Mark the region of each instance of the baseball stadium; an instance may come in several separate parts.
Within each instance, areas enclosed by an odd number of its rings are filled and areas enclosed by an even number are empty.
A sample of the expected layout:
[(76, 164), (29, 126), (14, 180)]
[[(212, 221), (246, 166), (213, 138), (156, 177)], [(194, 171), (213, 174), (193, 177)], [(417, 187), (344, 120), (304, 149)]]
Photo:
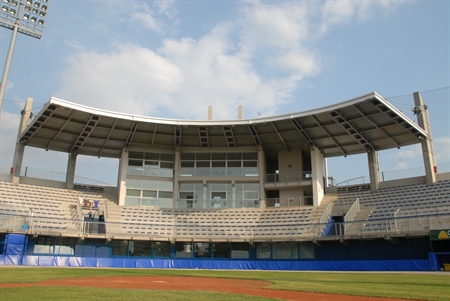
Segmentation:
[[(330, 106), (279, 116), (250, 119), (196, 121), (153, 118), (106, 111), (52, 98), (33, 117), (31, 113), (33, 99), (29, 98), (23, 110), (11, 174), (2, 174), (0, 184), (0, 265), (94, 267), (259, 270), (375, 271), (439, 271), (448, 269), (450, 262), (450, 174), (437, 172), (427, 109), (419, 92), (413, 95), (418, 125), (379, 94), (374, 92)], [(380, 181), (378, 152), (401, 147), (420, 143), (423, 154), (424, 176), (387, 181)], [(30, 177), (23, 174), (22, 163), (26, 148), (38, 148), (68, 154), (65, 182)], [(119, 159), (117, 186), (90, 185), (74, 182), (77, 156), (91, 156)], [(330, 185), (326, 159), (366, 154), (370, 177), (370, 183), (343, 186)]]

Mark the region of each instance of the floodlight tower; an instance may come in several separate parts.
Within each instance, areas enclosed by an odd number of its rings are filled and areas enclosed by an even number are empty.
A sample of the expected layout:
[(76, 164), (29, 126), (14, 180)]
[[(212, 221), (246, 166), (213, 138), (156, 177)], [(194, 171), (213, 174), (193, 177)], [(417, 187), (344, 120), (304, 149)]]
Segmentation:
[(1, 9), (0, 10), (0, 26), (10, 29), (13, 31), (9, 49), (4, 68), (0, 88), (0, 112), (1, 112), (9, 71), (14, 50), (17, 32), (39, 39), (41, 38), (47, 13), (49, 0), (0, 0)]

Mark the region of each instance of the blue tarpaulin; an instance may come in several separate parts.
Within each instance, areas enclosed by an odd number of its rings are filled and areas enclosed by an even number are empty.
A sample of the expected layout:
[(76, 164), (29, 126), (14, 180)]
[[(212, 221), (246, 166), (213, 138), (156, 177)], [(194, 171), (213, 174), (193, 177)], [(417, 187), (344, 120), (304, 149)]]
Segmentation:
[(128, 268), (164, 268), (187, 269), (218, 269), (222, 270), (226, 269), (245, 270), (290, 270), (305, 271), (309, 270), (320, 271), (428, 271), (433, 270), (429, 260), (373, 260), (325, 261), (274, 261), (258, 260), (254, 261), (236, 260), (201, 260), (197, 259), (193, 260), (181, 259), (146, 259), (124, 258), (111, 258), (77, 257), (43, 256), (23, 256), (23, 260), (20, 262), (20, 255), (6, 255), (0, 258), (0, 263), (16, 265), (35, 266), (60, 266), (83, 267), (105, 267)]

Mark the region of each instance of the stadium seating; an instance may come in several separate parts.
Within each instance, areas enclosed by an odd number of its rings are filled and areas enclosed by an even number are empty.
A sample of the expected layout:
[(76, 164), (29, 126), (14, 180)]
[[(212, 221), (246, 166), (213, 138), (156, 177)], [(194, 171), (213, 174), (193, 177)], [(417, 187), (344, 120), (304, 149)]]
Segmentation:
[[(349, 191), (341, 188), (336, 195), (327, 195), (319, 206), (224, 209), (166, 209), (153, 207), (121, 206), (97, 193), (55, 188), (26, 184), (15, 185), (10, 182), (0, 181), (0, 211), (1, 215), (21, 217), (16, 223), (21, 226), (32, 223), (37, 233), (54, 234), (72, 236), (89, 235), (93, 237), (100, 237), (188, 241), (192, 240), (237, 241), (292, 241), (306, 239), (314, 239), (323, 235), (325, 224), (332, 216), (345, 215), (355, 201), (359, 198), (360, 210), (346, 226), (345, 236), (365, 236), (396, 233), (403, 234), (413, 231), (427, 231), (431, 222), (449, 227), (447, 219), (437, 218), (430, 220), (430, 216), (443, 215), (450, 216), (450, 181), (446, 180), (431, 185), (423, 184), (406, 185), (380, 189), (376, 192), (353, 188)], [(80, 210), (79, 199), (93, 199), (101, 201), (99, 210), (104, 210), (107, 228), (98, 232), (98, 220), (83, 222), (89, 209)], [(323, 216), (324, 209), (330, 202), (332, 206), (332, 212), (327, 216)], [(11, 227), (11, 221), (7, 222), (4, 218), (0, 228)], [(416, 218), (413, 222), (405, 220), (412, 217)], [(420, 220), (420, 216), (426, 216), (427, 220)], [(85, 223), (90, 223), (88, 231)]]
[[(338, 193), (338, 199), (335, 205), (342, 206), (347, 206), (359, 197), (361, 210), (355, 218), (355, 223), (349, 226), (346, 235), (368, 235), (382, 232), (389, 233), (393, 232), (395, 233), (402, 232), (401, 227), (401, 220), (394, 221), (393, 218), (416, 217), (422, 215), (434, 215), (444, 213), (450, 211), (450, 180), (437, 182), (433, 184), (412, 184), (394, 187), (380, 189), (374, 192), (370, 191), (362, 191), (346, 193)], [(428, 229), (422, 228), (425, 232)]]

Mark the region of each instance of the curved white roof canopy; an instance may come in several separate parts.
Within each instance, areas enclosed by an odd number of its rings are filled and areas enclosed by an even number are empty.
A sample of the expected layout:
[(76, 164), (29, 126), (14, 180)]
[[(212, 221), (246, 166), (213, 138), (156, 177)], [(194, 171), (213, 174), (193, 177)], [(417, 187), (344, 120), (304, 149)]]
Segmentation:
[(330, 106), (307, 111), (264, 118), (216, 121), (181, 120), (154, 118), (120, 113), (97, 109), (69, 102), (52, 97), (34, 118), (18, 139), (28, 146), (57, 151), (102, 157), (119, 158), (124, 147), (149, 148), (154, 147), (171, 149), (196, 147), (212, 151), (219, 148), (227, 148), (231, 150), (237, 147), (261, 147), (267, 154), (276, 153), (281, 150), (302, 150), (308, 153), (311, 148), (317, 147), (325, 157), (344, 156), (363, 153), (373, 150), (384, 150), (419, 143), (421, 139), (427, 138), (426, 132), (381, 96), (375, 92)]

